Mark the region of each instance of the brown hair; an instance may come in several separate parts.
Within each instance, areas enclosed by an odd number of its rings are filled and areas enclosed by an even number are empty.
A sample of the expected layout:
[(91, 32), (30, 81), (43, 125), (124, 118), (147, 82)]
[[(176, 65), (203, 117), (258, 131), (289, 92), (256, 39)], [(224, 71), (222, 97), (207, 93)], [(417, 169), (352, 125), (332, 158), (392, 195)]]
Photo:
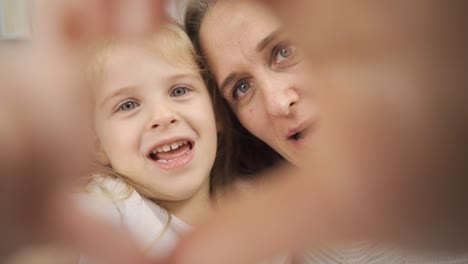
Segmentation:
[[(181, 26), (174, 23), (169, 23), (160, 29), (155, 35), (150, 38), (137, 43), (154, 55), (177, 67), (184, 67), (199, 72), (198, 61), (196, 53), (190, 40)], [(221, 122), (227, 129), (218, 133), (217, 151), (215, 161), (210, 174), (210, 193), (213, 194), (219, 189), (229, 184), (233, 181), (231, 163), (231, 144), (229, 123), (223, 120), (226, 114), (218, 105), (216, 100), (210, 89), (209, 89), (217, 122)], [(99, 82), (105, 70), (105, 64), (112, 52), (122, 44), (120, 41), (107, 41), (93, 50), (86, 74), (89, 86), (95, 89), (99, 86)], [(130, 187), (124, 191), (124, 198), (134, 190), (138, 191), (141, 195), (154, 200), (150, 190), (132, 180), (128, 177), (113, 170), (110, 164), (99, 160), (93, 170), (93, 172), (101, 175), (121, 179)], [(165, 201), (155, 201), (161, 205)]]
[(230, 133), (230, 147), (232, 154), (233, 160), (230, 166), (235, 174), (241, 174), (238, 176), (253, 174), (270, 167), (282, 158), (272, 148), (245, 129), (234, 114), (220, 93), (217, 84), (210, 73), (209, 66), (203, 53), (200, 40), (200, 30), (204, 17), (209, 11), (219, 0), (190, 0), (186, 7), (184, 21), (186, 32), (192, 42), (199, 59), (198, 64), (202, 71), (202, 75), (212, 95), (213, 99), (219, 110), (222, 107), (225, 117), (222, 119), (228, 121), (231, 127), (225, 127), (226, 132)]

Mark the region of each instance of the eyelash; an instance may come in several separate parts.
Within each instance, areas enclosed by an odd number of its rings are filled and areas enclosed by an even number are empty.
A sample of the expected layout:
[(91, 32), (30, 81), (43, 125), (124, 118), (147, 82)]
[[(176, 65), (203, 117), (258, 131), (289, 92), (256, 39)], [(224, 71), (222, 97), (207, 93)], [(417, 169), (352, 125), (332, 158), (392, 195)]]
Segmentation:
[[(114, 112), (127, 112), (132, 110), (140, 106), (140, 105), (136, 100), (130, 99), (128, 100), (126, 100), (117, 106)], [(132, 103), (136, 105), (135, 106), (133, 109), (126, 110), (123, 110), (122, 107), (126, 104), (128, 103)]]
[[(180, 85), (176, 86), (172, 89), (170, 91), (170, 96), (177, 97), (185, 96), (186, 94), (191, 92), (192, 91), (188, 86), (184, 85)], [(179, 96), (173, 96), (173, 93), (177, 90), (179, 89), (184, 89), (185, 91), (185, 93)]]
[[(127, 112), (133, 110), (141, 105), (134, 99), (128, 99), (117, 105), (117, 106), (114, 111), (115, 113), (120, 112)], [(171, 91), (170, 89), (170, 96), (178, 89), (184, 89), (185, 91), (186, 92), (182, 95), (173, 97), (180, 97), (185, 95), (190, 92), (191, 92), (190, 88), (184, 85), (174, 87)], [(134, 108), (127, 110), (122, 109), (123, 106), (128, 103), (132, 103), (135, 104)]]

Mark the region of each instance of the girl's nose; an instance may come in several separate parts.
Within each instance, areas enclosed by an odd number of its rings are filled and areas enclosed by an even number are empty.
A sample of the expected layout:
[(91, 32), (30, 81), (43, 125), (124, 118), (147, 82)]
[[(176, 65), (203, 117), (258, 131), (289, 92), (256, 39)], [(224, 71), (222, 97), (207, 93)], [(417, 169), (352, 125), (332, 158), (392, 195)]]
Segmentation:
[(149, 121), (148, 128), (153, 129), (160, 128), (164, 128), (178, 123), (179, 119), (176, 113), (170, 109), (166, 107), (162, 106), (160, 106), (156, 108), (158, 109), (154, 109), (154, 113), (151, 117)]

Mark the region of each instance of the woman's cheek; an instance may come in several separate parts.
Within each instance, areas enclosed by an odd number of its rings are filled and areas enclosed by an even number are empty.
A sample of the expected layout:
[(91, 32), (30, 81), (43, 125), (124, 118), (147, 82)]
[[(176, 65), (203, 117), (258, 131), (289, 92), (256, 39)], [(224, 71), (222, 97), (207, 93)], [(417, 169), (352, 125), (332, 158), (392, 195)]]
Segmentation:
[(257, 137), (262, 138), (262, 131), (265, 131), (265, 124), (268, 120), (259, 107), (256, 106), (256, 104), (252, 104), (239, 111), (238, 118), (242, 125), (254, 135)]

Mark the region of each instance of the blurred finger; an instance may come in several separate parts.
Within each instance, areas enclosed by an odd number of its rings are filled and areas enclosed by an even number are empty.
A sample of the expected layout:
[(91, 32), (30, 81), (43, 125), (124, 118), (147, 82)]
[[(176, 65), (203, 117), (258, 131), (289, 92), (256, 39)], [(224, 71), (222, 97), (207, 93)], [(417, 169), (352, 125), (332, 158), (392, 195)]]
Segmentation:
[(257, 263), (276, 255), (280, 255), (295, 249), (302, 249), (302, 246), (337, 239), (340, 234), (344, 237), (344, 232), (337, 230), (336, 225), (346, 231), (346, 226), (342, 224), (341, 218), (337, 218), (328, 209), (332, 200), (329, 196), (326, 201), (318, 189), (310, 188), (314, 178), (306, 172), (290, 168), (284, 168), (272, 172), (268, 177), (273, 177), (272, 181), (248, 194), (228, 201), (223, 201), (223, 207), (183, 240), (168, 263), (174, 264), (195, 263), (213, 264), (218, 263)]
[(85, 214), (73, 206), (70, 200), (64, 199), (66, 194), (58, 194), (57, 199), (51, 201), (48, 212), (44, 217), (45, 223), (48, 223), (49, 232), (49, 239), (60, 242), (86, 255), (95, 260), (99, 260), (103, 263), (115, 263), (119, 264), (136, 263), (140, 264), (149, 263), (142, 252), (132, 240), (130, 240), (128, 234), (116, 229)]
[(35, 37), (45, 40), (51, 41), (60, 41), (67, 45), (75, 48), (81, 45), (89, 44), (89, 41), (104, 37), (138, 37), (152, 32), (158, 28), (160, 24), (166, 20), (166, 0), (74, 0), (66, 1), (54, 0), (50, 1), (40, 0), (36, 4)]
[(126, 37), (139, 36), (150, 33), (156, 29), (167, 17), (166, 10), (166, 0), (119, 0), (113, 1), (112, 12), (113, 21), (112, 26), (112, 31), (122, 36)]

